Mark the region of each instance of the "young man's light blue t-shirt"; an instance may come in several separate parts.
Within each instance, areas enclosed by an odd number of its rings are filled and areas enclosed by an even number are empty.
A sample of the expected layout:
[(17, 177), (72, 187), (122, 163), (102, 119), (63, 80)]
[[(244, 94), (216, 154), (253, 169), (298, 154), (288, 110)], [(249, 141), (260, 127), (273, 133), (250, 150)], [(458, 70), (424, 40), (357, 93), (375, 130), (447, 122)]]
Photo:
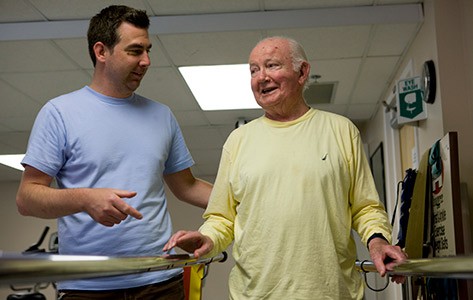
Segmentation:
[[(51, 100), (42, 109), (38, 115), (31, 134), (26, 155), (23, 162), (55, 178), (59, 188), (112, 188), (138, 192), (135, 197), (124, 200), (141, 212), (144, 217), (140, 220), (129, 217), (118, 225), (107, 227), (96, 222), (86, 213), (79, 213), (58, 219), (59, 247), (60, 254), (120, 256), (154, 256), (162, 254), (162, 248), (172, 234), (172, 224), (167, 208), (163, 179), (163, 175), (180, 171), (193, 165), (193, 160), (186, 146), (180, 129), (172, 113), (168, 107), (135, 94), (125, 99), (108, 97), (94, 91), (88, 87), (84, 88)], [(89, 280), (81, 280), (59, 283), (59, 289), (78, 289), (89, 290), (118, 289), (149, 284), (166, 280), (178, 274), (181, 270), (174, 270)]]

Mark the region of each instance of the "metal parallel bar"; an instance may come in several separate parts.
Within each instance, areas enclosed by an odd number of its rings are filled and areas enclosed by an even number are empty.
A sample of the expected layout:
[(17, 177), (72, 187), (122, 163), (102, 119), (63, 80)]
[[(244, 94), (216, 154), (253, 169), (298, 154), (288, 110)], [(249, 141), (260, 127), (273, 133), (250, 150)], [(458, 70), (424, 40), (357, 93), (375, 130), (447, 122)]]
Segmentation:
[[(424, 277), (454, 278), (463, 279), (469, 279), (473, 278), (473, 257), (461, 256), (451, 257), (425, 259), (411, 259), (397, 266), (392, 271), (386, 272), (390, 275), (419, 276)], [(377, 272), (373, 262), (369, 261), (358, 261), (354, 264), (356, 269), (361, 272)]]
[[(30, 254), (26, 255), (0, 254), (0, 285), (5, 284), (37, 283), (76, 279), (124, 275), (170, 269), (200, 264), (209, 264), (213, 262), (224, 262), (228, 256), (225, 252), (213, 257), (196, 259), (190, 255), (174, 255), (154, 257), (125, 257), (91, 256), (54, 255), (44, 254)], [(473, 278), (473, 257), (450, 257), (448, 258), (416, 259), (409, 260), (397, 266), (393, 270), (388, 272), (389, 275), (397, 275), (468, 279)], [(355, 269), (361, 272), (377, 272), (374, 264), (370, 261), (355, 262)]]
[(216, 256), (209, 258), (202, 258), (196, 259), (191, 255), (183, 254), (151, 257), (120, 257), (98, 256), (84, 256), (37, 254), (18, 255), (12, 254), (0, 254), (0, 285), (6, 284), (7, 285), (29, 283), (38, 283), (90, 278), (123, 275), (140, 273), (177, 268), (194, 265), (203, 264), (209, 264), (213, 262), (224, 262), (227, 258), (227, 254), (224, 252)]

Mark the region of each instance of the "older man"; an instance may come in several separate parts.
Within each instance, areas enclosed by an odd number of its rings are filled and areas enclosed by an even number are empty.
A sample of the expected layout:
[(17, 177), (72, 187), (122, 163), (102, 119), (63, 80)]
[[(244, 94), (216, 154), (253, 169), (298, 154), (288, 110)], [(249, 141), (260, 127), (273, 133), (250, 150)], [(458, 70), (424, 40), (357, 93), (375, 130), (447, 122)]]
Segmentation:
[[(249, 56), (251, 87), (257, 102), (264, 110), (265, 115), (233, 131), (223, 148), (220, 166), (208, 207), (204, 215), (206, 221), (198, 232), (179, 231), (171, 238), (164, 250), (178, 246), (198, 256), (218, 253), (223, 250), (234, 240), (233, 254), (236, 264), (230, 275), (230, 299), (363, 299), (363, 284), (355, 268), (356, 250), (351, 229), (356, 230), (368, 247), (372, 259), (382, 276), (395, 263), (405, 260), (405, 256), (399, 247), (390, 246), (391, 227), (385, 210), (379, 199), (363, 149), (360, 135), (356, 127), (344, 117), (310, 108), (302, 97), (310, 72), (310, 67), (303, 49), (295, 40), (279, 37), (272, 37), (259, 42)], [(384, 261), (388, 256), (394, 261), (386, 265)]]

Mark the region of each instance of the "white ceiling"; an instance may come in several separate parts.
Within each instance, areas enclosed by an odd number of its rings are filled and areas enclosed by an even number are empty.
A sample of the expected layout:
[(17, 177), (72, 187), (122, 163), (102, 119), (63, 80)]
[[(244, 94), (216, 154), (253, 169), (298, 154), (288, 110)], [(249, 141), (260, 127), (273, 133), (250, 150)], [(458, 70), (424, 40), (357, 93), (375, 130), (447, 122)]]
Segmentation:
[[(359, 124), (371, 118), (390, 82), (404, 53), (414, 38), (423, 20), (421, 0), (234, 0), (152, 0), (130, 1), (80, 0), (0, 0), (0, 154), (24, 153), (30, 131), (37, 113), (46, 101), (56, 96), (79, 88), (89, 83), (93, 69), (88, 54), (85, 36), (89, 19), (104, 7), (113, 4), (123, 4), (146, 10), (150, 16), (153, 48), (151, 54), (152, 65), (137, 92), (171, 107), (181, 126), (188, 146), (196, 162), (192, 172), (199, 177), (212, 179), (217, 169), (222, 145), (239, 118), (252, 119), (261, 115), (263, 110), (214, 111), (202, 112), (176, 68), (180, 66), (246, 63), (250, 51), (258, 40), (269, 35), (287, 35), (303, 43), (312, 66), (313, 74), (321, 75), (320, 82), (337, 82), (337, 89), (332, 103), (316, 106), (318, 108), (342, 114)], [(0, 180), (19, 180), (21, 173), (0, 165)], [(228, 82), (228, 92), (231, 93), (232, 82)]]

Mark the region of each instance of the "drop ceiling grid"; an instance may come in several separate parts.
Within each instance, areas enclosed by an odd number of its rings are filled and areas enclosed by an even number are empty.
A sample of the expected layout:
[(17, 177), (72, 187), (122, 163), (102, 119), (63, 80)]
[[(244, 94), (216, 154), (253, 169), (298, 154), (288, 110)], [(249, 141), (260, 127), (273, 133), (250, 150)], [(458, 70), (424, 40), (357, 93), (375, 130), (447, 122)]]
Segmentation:
[[(253, 119), (262, 115), (262, 109), (230, 111), (201, 111), (199, 107), (176, 68), (185, 65), (232, 63), (246, 63), (252, 47), (262, 37), (275, 34), (292, 36), (304, 44), (313, 67), (313, 73), (320, 73), (323, 81), (338, 81), (338, 86), (334, 102), (330, 105), (317, 105), (318, 108), (346, 115), (356, 121), (370, 118), (377, 106), (384, 87), (394, 72), (398, 62), (415, 33), (419, 24), (377, 24), (374, 29), (371, 25), (342, 26), (290, 29), (198, 33), (194, 34), (176, 34), (150, 35), (153, 47), (150, 54), (152, 65), (137, 92), (170, 106), (180, 123), (191, 153), (195, 153), (197, 175), (214, 176), (220, 158), (217, 154), (238, 118)], [(52, 40), (0, 41), (0, 87), (2, 91), (0, 119), (0, 153), (24, 151), (36, 113), (46, 100), (90, 82), (93, 70), (87, 50), (86, 38), (66, 38)], [(390, 4), (421, 3), (416, 0), (292, 0), (252, 0), (232, 1), (210, 0), (197, 1), (193, 0), (152, 0), (130, 1), (113, 1), (114, 4), (125, 4), (144, 9), (157, 15), (170, 15), (260, 11), (330, 7), (364, 6)], [(87, 20), (112, 2), (107, 0), (88, 0), (74, 1), (52, 0), (1, 0), (0, 5), (0, 23), (55, 20)], [(4, 177), (0, 168), (0, 181)]]

